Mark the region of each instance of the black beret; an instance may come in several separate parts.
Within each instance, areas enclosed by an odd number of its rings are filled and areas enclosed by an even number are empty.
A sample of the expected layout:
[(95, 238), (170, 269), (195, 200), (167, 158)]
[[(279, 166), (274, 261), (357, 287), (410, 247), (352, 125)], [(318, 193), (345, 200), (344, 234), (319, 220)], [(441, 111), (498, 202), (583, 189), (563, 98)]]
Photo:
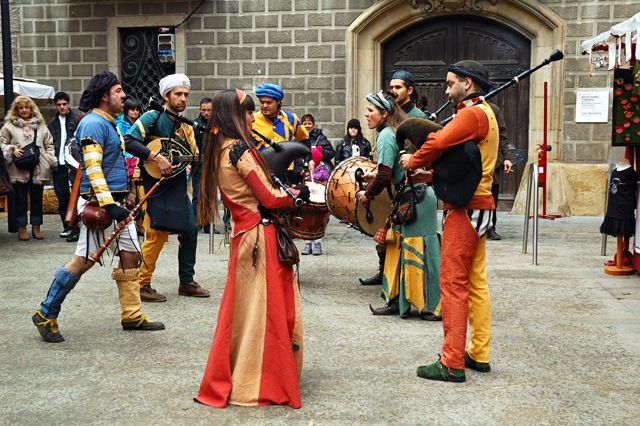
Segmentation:
[(102, 95), (106, 92), (113, 86), (120, 83), (117, 76), (111, 72), (107, 71), (103, 71), (103, 72), (96, 74), (91, 78), (82, 94), (79, 105), (79, 110), (86, 112), (99, 106)]

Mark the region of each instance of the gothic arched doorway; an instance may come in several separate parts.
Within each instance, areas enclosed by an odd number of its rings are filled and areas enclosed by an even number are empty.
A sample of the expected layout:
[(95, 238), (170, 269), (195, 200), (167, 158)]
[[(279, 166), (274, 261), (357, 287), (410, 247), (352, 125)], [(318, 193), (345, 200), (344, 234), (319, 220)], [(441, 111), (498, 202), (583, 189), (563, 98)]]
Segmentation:
[[(531, 48), (530, 40), (509, 27), (496, 21), (475, 16), (451, 15), (423, 21), (400, 32), (382, 44), (383, 72), (383, 85), (388, 88), (392, 73), (399, 69), (405, 69), (413, 73), (417, 82), (416, 87), (421, 96), (426, 96), (429, 109), (433, 111), (446, 101), (444, 83), (448, 65), (460, 60), (469, 59), (477, 60), (486, 66), (493, 81), (499, 85), (506, 82), (523, 71), (530, 68)], [(508, 88), (490, 101), (498, 105), (503, 112), (508, 131), (510, 147), (526, 159), (528, 151), (529, 113), (529, 80), (524, 80), (516, 86)], [(511, 209), (524, 169), (524, 165), (519, 165), (512, 174), (504, 175), (500, 187), (500, 209)], [(440, 114), (439, 119), (445, 118), (454, 112), (451, 107)]]

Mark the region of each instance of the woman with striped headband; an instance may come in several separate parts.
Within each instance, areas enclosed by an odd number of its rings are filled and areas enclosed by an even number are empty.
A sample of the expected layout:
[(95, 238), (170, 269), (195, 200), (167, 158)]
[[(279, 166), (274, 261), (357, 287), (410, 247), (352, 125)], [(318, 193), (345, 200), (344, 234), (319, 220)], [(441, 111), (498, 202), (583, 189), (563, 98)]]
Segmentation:
[[(393, 228), (393, 241), (383, 246), (376, 246), (379, 253), (384, 252), (384, 264), (382, 278), (382, 290), (387, 303), (379, 308), (369, 307), (374, 315), (399, 315), (403, 318), (410, 317), (412, 305), (424, 320), (440, 320), (439, 266), (440, 254), (437, 233), (437, 200), (431, 187), (423, 183), (426, 172), (422, 169), (412, 173), (417, 202), (416, 207), (417, 219), (409, 224), (396, 224)], [(397, 104), (391, 92), (379, 92), (367, 95), (367, 109), (365, 114), (369, 128), (379, 132), (376, 144), (379, 165), (377, 174), (365, 191), (360, 191), (357, 195), (359, 202), (365, 202), (381, 192), (391, 183), (398, 189), (405, 180), (405, 174), (399, 163), (400, 151), (395, 134), (397, 127), (407, 116)], [(404, 186), (400, 201), (412, 198), (411, 188)]]

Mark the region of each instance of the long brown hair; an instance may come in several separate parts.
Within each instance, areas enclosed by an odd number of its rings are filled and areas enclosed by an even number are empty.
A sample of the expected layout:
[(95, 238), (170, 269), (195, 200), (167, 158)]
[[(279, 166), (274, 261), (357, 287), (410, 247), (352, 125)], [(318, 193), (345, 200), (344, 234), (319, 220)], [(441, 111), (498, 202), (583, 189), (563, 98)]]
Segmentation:
[(207, 142), (203, 155), (203, 160), (200, 191), (197, 216), (197, 222), (201, 226), (211, 223), (217, 212), (217, 196), (222, 147), (225, 138), (231, 138), (244, 141), (250, 147), (254, 147), (246, 122), (246, 111), (255, 111), (255, 103), (249, 95), (245, 95), (242, 104), (240, 100), (244, 93), (236, 90), (225, 90), (216, 94), (213, 100), (212, 113), (209, 123), (210, 131), (208, 135)]

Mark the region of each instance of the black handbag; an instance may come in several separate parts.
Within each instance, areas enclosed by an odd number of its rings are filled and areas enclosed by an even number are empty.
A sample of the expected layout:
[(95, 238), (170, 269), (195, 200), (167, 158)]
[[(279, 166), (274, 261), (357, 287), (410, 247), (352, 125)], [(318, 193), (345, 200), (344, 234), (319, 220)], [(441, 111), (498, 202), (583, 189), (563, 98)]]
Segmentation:
[(287, 229), (283, 226), (276, 224), (276, 232), (278, 255), (279, 262), (283, 265), (288, 266), (293, 266), (299, 264), (299, 252), (290, 235)]
[(32, 143), (28, 144), (22, 148), (23, 155), (20, 157), (13, 156), (13, 161), (15, 165), (18, 169), (25, 170), (32, 170), (35, 166), (39, 164), (40, 148), (37, 144), (37, 129), (35, 129), (34, 134), (34, 140)]

